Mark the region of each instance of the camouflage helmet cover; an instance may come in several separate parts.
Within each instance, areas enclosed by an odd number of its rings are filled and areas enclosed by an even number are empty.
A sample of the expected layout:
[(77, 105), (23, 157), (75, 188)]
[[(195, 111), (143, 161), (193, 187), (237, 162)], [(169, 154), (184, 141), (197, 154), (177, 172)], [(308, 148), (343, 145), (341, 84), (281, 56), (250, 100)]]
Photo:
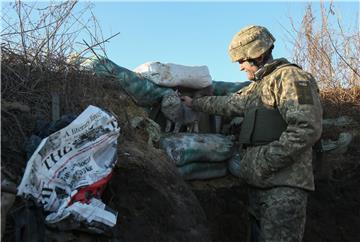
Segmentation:
[(254, 59), (259, 57), (272, 47), (275, 41), (275, 39), (269, 31), (265, 27), (259, 26), (251, 25), (240, 30), (233, 38), (229, 46), (228, 51), (232, 62), (236, 62), (240, 60)]

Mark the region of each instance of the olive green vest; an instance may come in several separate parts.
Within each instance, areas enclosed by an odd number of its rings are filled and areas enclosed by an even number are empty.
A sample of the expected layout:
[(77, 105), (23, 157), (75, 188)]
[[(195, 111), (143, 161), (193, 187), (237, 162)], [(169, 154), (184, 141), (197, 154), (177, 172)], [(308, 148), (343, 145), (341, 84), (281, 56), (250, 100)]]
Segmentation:
[(287, 125), (285, 121), (282, 117), (277, 109), (272, 108), (268, 108), (264, 106), (258, 106), (248, 110), (245, 114), (240, 133), (239, 140), (240, 143), (249, 146), (264, 145), (269, 143), (280, 138), (282, 132), (286, 130)]

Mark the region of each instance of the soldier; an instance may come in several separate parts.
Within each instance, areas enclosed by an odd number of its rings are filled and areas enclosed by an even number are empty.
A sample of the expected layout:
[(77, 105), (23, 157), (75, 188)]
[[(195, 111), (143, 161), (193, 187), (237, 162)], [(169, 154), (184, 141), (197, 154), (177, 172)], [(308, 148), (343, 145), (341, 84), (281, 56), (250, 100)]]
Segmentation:
[(253, 220), (251, 237), (253, 241), (302, 241), (304, 231), (306, 215), (306, 208), (308, 192), (314, 190), (314, 182), (312, 164), (312, 147), (320, 137), (322, 130), (322, 108), (320, 103), (318, 86), (312, 75), (304, 71), (299, 67), (283, 58), (273, 59), (272, 55), (275, 39), (266, 28), (259, 26), (249, 26), (239, 31), (233, 38), (228, 49), (232, 61), (240, 63), (240, 70), (246, 72), (248, 78), (253, 83), (230, 96), (216, 96), (196, 98), (192, 99), (186, 96), (182, 97), (184, 103), (197, 111), (229, 116), (245, 116), (239, 137), (240, 149), (239, 175), (249, 186), (249, 210)]

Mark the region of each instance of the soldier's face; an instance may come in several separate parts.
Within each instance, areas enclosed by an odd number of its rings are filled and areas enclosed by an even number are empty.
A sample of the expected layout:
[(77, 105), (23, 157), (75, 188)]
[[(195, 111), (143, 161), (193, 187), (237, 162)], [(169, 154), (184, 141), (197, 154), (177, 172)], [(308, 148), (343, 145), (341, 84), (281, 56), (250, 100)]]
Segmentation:
[(249, 61), (239, 61), (241, 71), (245, 71), (247, 74), (247, 78), (250, 80), (255, 80), (255, 74), (256, 72), (259, 68), (253, 62)]

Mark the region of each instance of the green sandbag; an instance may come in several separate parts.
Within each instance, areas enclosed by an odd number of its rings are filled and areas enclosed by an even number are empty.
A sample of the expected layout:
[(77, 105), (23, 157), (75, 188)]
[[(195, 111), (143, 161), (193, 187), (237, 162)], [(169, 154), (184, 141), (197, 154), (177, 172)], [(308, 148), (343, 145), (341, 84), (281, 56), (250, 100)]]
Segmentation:
[(160, 141), (160, 146), (175, 163), (178, 166), (193, 162), (218, 162), (223, 161), (228, 159), (232, 156), (234, 148), (234, 144), (230, 137), (218, 134), (210, 134), (188, 133), (179, 133), (175, 134), (171, 134), (161, 138)]
[(244, 87), (248, 86), (251, 82), (247, 81), (248, 82), (231, 82), (217, 81), (213, 81), (212, 84), (214, 96), (224, 96), (229, 95), (236, 92)]
[(200, 180), (217, 178), (225, 176), (228, 174), (227, 167), (227, 162), (220, 162), (218, 163), (192, 163), (179, 167), (177, 167), (179, 172), (185, 181), (186, 180)]
[(119, 66), (110, 60), (104, 57), (98, 57), (94, 56), (89, 58), (81, 58), (76, 62), (86, 70), (93, 71), (96, 75), (101, 76), (105, 76), (114, 77), (118, 81), (121, 86), (134, 100), (138, 105), (143, 106), (152, 106), (152, 105), (160, 102), (163, 96), (173, 94), (174, 92), (171, 88), (163, 87), (157, 85), (150, 80), (132, 71), (125, 68)]

